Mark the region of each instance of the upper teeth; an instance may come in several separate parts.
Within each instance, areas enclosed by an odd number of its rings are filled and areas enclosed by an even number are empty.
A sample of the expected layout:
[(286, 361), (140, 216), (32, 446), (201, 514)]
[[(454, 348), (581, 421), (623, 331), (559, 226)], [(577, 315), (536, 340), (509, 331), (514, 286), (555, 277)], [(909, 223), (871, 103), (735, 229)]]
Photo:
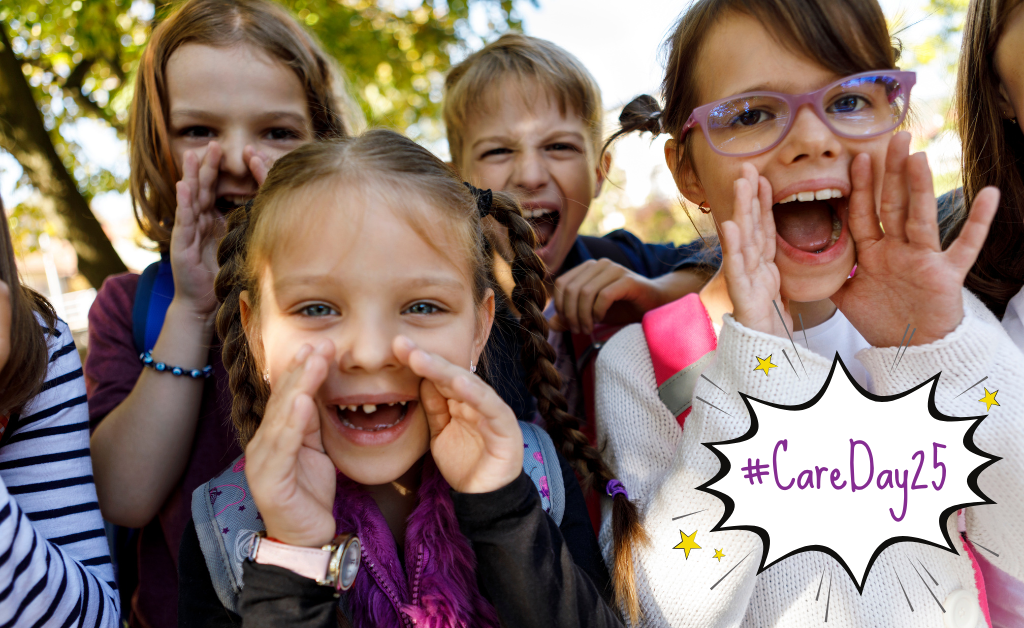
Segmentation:
[(553, 213), (554, 210), (543, 208), (539, 208), (537, 209), (523, 209), (523, 216), (529, 219), (533, 218), (537, 218), (541, 216), (549, 213)]
[(229, 203), (235, 205), (242, 205), (247, 202), (248, 199), (246, 197), (238, 196), (224, 196), (223, 199)]
[(840, 198), (844, 196), (842, 190), (832, 188), (813, 191), (806, 191), (797, 193), (786, 197), (777, 203), (780, 204), (796, 201), (806, 202), (816, 200), (826, 200), (832, 198)]
[[(342, 408), (346, 408), (350, 411), (354, 412), (361, 408), (365, 414), (369, 414), (374, 413), (379, 405), (377, 404), (362, 404), (360, 405), (352, 405), (342, 406)], [(400, 401), (398, 402), (391, 402), (386, 405), (391, 406), (395, 405), (396, 403), (404, 407), (407, 403), (407, 401)]]

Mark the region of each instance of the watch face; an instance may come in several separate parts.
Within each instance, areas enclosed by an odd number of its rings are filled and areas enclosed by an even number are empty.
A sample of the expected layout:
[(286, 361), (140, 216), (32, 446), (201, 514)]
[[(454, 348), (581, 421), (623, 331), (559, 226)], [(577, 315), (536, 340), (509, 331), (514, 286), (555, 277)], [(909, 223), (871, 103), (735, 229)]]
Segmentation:
[(353, 537), (343, 550), (339, 572), (339, 581), (340, 589), (345, 590), (349, 589), (354, 582), (360, 562), (361, 556), (361, 546), (358, 538)]

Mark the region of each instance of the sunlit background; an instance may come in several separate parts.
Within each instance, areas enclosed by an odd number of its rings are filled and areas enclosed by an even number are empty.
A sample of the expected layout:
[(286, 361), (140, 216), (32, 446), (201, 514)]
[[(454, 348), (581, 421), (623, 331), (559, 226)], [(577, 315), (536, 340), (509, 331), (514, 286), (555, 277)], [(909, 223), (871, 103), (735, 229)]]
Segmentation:
[[(24, 280), (50, 298), (83, 342), (87, 311), (104, 272), (79, 273), (80, 242), (77, 251), (68, 224), (58, 210), (74, 193), (85, 199), (114, 249), (102, 259), (111, 273), (118, 268), (116, 257), (127, 268), (138, 272), (158, 257), (136, 225), (126, 190), (128, 166), (124, 129), (135, 67), (156, 15), (163, 15), (167, 6), (147, 0), (5, 0), (0, 6), (0, 19), (22, 75), (0, 75), (0, 93), (18, 80), (28, 84), (57, 157), (48, 170), (31, 165), (46, 156), (42, 149), (24, 150), (0, 127), (0, 194), (6, 207)], [(594, 75), (603, 91), (607, 133), (611, 133), (621, 106), (640, 93), (656, 94), (662, 76), (661, 45), (686, 2), (674, 0), (471, 0), (282, 0), (319, 38), (347, 72), (354, 95), (371, 124), (383, 124), (406, 132), (444, 158), (448, 149), (439, 120), (440, 88), (446, 68), (511, 28), (556, 42), (580, 59)], [(950, 104), (966, 0), (881, 0), (891, 28), (904, 47), (901, 67), (919, 72), (913, 100), (915, 148), (928, 152), (939, 192), (958, 186), (960, 146), (951, 127)], [(652, 141), (649, 137), (622, 138), (615, 147), (611, 180), (591, 209), (583, 230), (594, 235), (625, 227), (647, 241), (690, 241), (709, 226), (690, 221), (661, 158), (664, 138)], [(48, 179), (63, 167), (79, 189), (55, 195)]]

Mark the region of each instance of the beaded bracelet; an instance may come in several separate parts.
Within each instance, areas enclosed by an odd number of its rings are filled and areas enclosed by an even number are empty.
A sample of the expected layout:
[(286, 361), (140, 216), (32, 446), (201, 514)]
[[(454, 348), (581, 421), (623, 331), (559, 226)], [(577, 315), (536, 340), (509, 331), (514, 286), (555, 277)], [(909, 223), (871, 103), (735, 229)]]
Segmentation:
[(213, 372), (213, 368), (210, 364), (201, 369), (193, 369), (189, 370), (179, 366), (170, 366), (163, 362), (158, 362), (153, 359), (151, 351), (147, 351), (139, 356), (144, 366), (150, 367), (159, 372), (169, 372), (173, 375), (178, 376), (187, 376), (193, 379), (207, 378), (211, 376)]

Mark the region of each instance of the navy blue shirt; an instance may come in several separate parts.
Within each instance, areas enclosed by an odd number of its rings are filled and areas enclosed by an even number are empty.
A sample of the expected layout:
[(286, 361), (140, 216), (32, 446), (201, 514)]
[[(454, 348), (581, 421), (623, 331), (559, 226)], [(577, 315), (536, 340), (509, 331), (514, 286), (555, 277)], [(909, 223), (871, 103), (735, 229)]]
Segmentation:
[[(644, 243), (632, 233), (620, 229), (601, 237), (578, 236), (556, 277), (561, 275), (588, 260), (607, 258), (647, 278), (655, 278), (687, 267), (706, 266), (712, 273), (721, 263), (721, 252), (719, 247), (709, 247), (701, 240), (685, 245)], [(531, 421), (536, 404), (526, 387), (526, 376), (521, 364), (520, 345), (517, 336), (518, 320), (512, 316), (502, 295), (498, 295), (495, 322), (486, 350), (485, 376), (488, 382), (513, 410), (519, 420)], [(565, 339), (571, 349), (571, 336), (566, 332)]]

